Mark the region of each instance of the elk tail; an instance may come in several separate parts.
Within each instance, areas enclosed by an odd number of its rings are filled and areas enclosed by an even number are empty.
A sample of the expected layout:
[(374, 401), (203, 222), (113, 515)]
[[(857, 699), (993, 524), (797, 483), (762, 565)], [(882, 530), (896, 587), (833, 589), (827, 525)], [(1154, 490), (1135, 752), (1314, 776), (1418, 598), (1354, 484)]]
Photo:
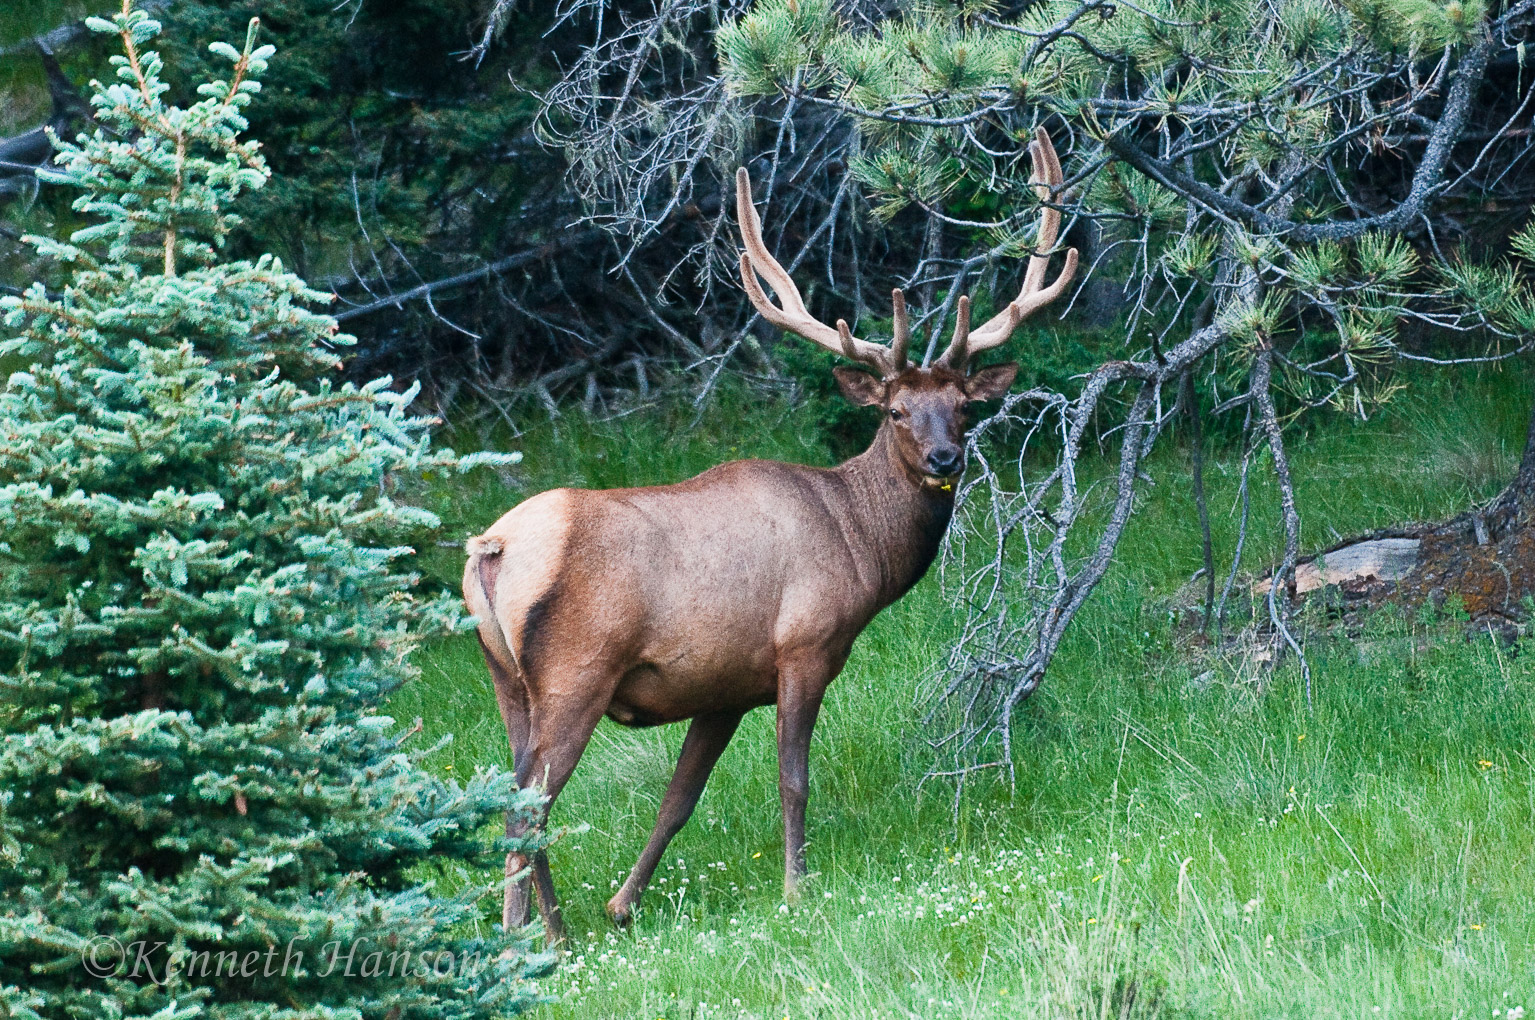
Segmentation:
[[(501, 565), (501, 555), (504, 549), (504, 541), (500, 536), (480, 535), (469, 538), (465, 545), (469, 558), (465, 574), (473, 574), (478, 580), (481, 598), (473, 598), (471, 592), (466, 590), (466, 600), (476, 615), (486, 622), (492, 622), (495, 586)], [(466, 583), (466, 589), (471, 586)]]
[(504, 541), (500, 536), (486, 535), (471, 536), (466, 543), (466, 552), (471, 556), (491, 556), (500, 555), (504, 548)]
[(496, 586), (503, 562), (504, 539), (498, 536), (481, 535), (469, 538), (465, 547), (468, 554), (463, 577), (463, 593), (466, 606), (479, 622), (479, 634), (488, 654), (497, 653), (497, 657), (510, 664), (517, 662), (494, 610)]

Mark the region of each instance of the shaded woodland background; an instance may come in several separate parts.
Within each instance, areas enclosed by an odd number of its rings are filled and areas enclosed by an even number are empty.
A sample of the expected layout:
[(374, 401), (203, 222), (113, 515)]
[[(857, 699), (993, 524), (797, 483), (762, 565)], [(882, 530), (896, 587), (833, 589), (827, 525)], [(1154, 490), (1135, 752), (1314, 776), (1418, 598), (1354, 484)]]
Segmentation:
[[(201, 74), (206, 40), (234, 35), (254, 13), (279, 56), (251, 124), (275, 175), (228, 246), (236, 257), (271, 251), (317, 288), (336, 292), (335, 315), (359, 339), (346, 371), (416, 382), (449, 418), (523, 427), (573, 408), (600, 417), (679, 399), (703, 413), (722, 383), (799, 400), (830, 395), (829, 357), (758, 323), (735, 282), (730, 171), (752, 165), (777, 256), (801, 279), (813, 311), (879, 331), (890, 286), (904, 286), (931, 345), (966, 289), (985, 307), (1015, 287), (1040, 200), (1062, 206), (1085, 269), (1061, 317), (1027, 323), (1011, 344), (1024, 366), (1017, 393), (979, 430), (970, 459), (987, 465), (960, 499), (974, 510), (951, 550), (969, 620), (940, 672), (980, 715), (957, 722), (965, 746), (1005, 734), (1012, 709), (1037, 686), (1070, 622), (1113, 558), (1153, 445), (1165, 435), (1197, 452), (1207, 438), (1242, 446), (1242, 521), (1248, 520), (1250, 468), (1276, 474), (1284, 548), (1277, 561), (1243, 565), (1246, 527), (1217, 564), (1203, 495), (1202, 632), (1219, 643), (1228, 596), (1248, 592), (1246, 574), (1269, 571), (1267, 659), (1302, 653), (1288, 626), (1306, 553), (1285, 438), (1305, 415), (1369, 417), (1405, 385), (1404, 362), (1517, 364), (1535, 328), (1528, 270), (1508, 253), (1535, 257), (1529, 221), (1535, 69), (1525, 60), (1532, 5), (1434, 5), (1408, 1), (1260, 6), (1200, 0), (1141, 7), (1091, 0), (1078, 5), (700, 0), (648, 4), (282, 0), (228, 3), (162, 2), (167, 57)], [(90, 6), (34, 0), (10, 7), (0, 38), (0, 286), (11, 292), (56, 270), (29, 261), (21, 234), (67, 232), (74, 214), (33, 171), (50, 153), (42, 124), (69, 134), (88, 125), (81, 86), (103, 55), (74, 21)], [(1439, 557), (1401, 587), (1438, 603), (1509, 579), (1489, 613), (1512, 625), (1535, 570), (1525, 527), (1535, 495), (1535, 438), (1512, 484), (1495, 500), (1445, 522), (1402, 522), (1375, 537), (1411, 537)], [(1038, 125), (1061, 136), (1068, 186), (1043, 200), (1028, 186), (1024, 143)], [(867, 418), (818, 400), (814, 420), (837, 456), (854, 451), (868, 431)], [(1088, 496), (1062, 487), (1082, 455), (1118, 457), (1118, 477)], [(1030, 533), (1026, 563), (1007, 549)]]
[[(769, 356), (755, 341), (737, 343), (749, 309), (743, 294), (683, 258), (692, 247), (715, 236), (729, 167), (714, 168), (659, 222), (636, 237), (599, 196), (579, 191), (556, 133), (569, 119), (545, 114), (543, 97), (595, 41), (619, 35), (625, 22), (651, 14), (648, 4), (505, 5), (503, 21), (480, 61), (472, 58), (492, 12), (482, 0), (383, 3), (304, 0), (220, 3), (191, 1), (160, 5), (167, 58), (198, 72), (210, 61), (203, 42), (237, 34), (256, 13), (277, 52), (274, 81), (253, 111), (251, 127), (275, 173), (232, 245), (236, 256), (271, 251), (318, 288), (338, 293), (337, 316), (360, 339), (348, 370), (360, 379), (383, 372), (421, 381), (443, 408), (463, 394), (521, 412), (523, 404), (637, 398), (678, 381), (697, 390), (721, 369), (760, 385), (783, 386), (825, 360), (793, 348)], [(47, 155), (43, 122), (70, 135), (85, 127), (84, 88), (106, 45), (71, 26), (89, 5), (24, 0), (7, 6), (0, 37), (0, 202), (0, 286), (13, 293), (41, 272), (17, 241), (27, 231), (57, 232), (71, 223), (66, 198), (37, 185), (29, 168)], [(837, 237), (820, 236), (804, 254), (830, 271), (829, 259), (876, 297), (917, 262), (926, 222), (916, 213), (882, 226), (849, 206)], [(661, 116), (660, 101), (715, 73), (711, 26), (742, 5), (716, 4), (655, 45), (661, 58), (641, 69), (630, 90)], [(777, 184), (793, 212), (775, 223), (801, 243), (827, 211), (846, 175), (846, 163), (831, 158)], [(735, 126), (735, 150), (744, 156), (772, 140), (780, 111), (769, 106)], [(801, 120), (800, 131), (845, 126), (845, 118), (826, 111)], [(1077, 324), (1110, 321), (1114, 309), (1106, 302)], [(823, 282), (811, 298), (832, 298)]]
[[(569, 1), (551, 6), (474, 0), (177, 2), (149, 6), (164, 17), (166, 55), (197, 70), (209, 63), (202, 42), (232, 35), (255, 13), (278, 51), (279, 76), (251, 117), (276, 176), (233, 243), (235, 256), (271, 251), (319, 288), (336, 292), (338, 317), (361, 339), (349, 368), (359, 379), (383, 371), (422, 381), (444, 409), (463, 392), (506, 406), (576, 399), (589, 406), (679, 382), (696, 390), (723, 370), (761, 386), (819, 382), (821, 361), (749, 321), (747, 302), (718, 264), (735, 242), (721, 234), (731, 163), (783, 152), (787, 171), (770, 181), (781, 242), (811, 274), (810, 300), (877, 309), (890, 283), (912, 282), (918, 262), (966, 251), (982, 232), (957, 230), (915, 207), (881, 219), (858, 189), (848, 191), (849, 157), (858, 154), (848, 111), (780, 99), (728, 104), (702, 148), (670, 138), (671, 123), (724, 100), (713, 33), (750, 6), (740, 0), (663, 5)], [(92, 5), (51, 0), (17, 0), (0, 28), (0, 286), (12, 293), (39, 273), (17, 241), (25, 231), (55, 232), (71, 223), (66, 201), (35, 182), (30, 168), (48, 157), (43, 123), (70, 135), (86, 126), (85, 86), (102, 48), (76, 22)], [(1092, 268), (1066, 319), (1069, 342), (1029, 351), (1034, 378), (1060, 382), (1142, 342), (1108, 339), (1103, 329), (1125, 319), (1145, 285), (1145, 260), (1108, 254), (1100, 223), (1087, 218), (1068, 237)], [(1523, 224), (1535, 184), (1522, 153), (1433, 214), (1441, 237), (1491, 252)], [(1495, 55), (1461, 141), (1464, 156), (1499, 134), (1522, 141), (1530, 128), (1506, 123), (1533, 78), (1513, 49)], [(1384, 201), (1412, 167), (1411, 154), (1383, 147), (1372, 173)], [(838, 8), (851, 26), (868, 28), (902, 10), (901, 4), (851, 3)], [(595, 125), (613, 128), (612, 138), (649, 139), (627, 152), (593, 144)], [(1031, 4), (988, 5), (993, 21), (1017, 19)], [(1409, 328), (1408, 347), (1431, 347), (1431, 330)], [(960, 198), (943, 211), (956, 216), (985, 212)], [(603, 172), (615, 158), (629, 161), (629, 177)], [(702, 166), (664, 159), (703, 154)]]

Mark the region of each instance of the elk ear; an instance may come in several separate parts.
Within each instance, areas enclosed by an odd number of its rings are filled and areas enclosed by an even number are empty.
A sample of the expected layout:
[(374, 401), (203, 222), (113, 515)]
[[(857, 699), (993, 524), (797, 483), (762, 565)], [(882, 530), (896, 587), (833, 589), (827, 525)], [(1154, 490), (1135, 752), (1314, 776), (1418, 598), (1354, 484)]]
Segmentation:
[(1019, 370), (1019, 365), (1015, 362), (983, 368), (967, 378), (965, 382), (965, 391), (967, 399), (971, 401), (985, 401), (998, 399), (1004, 396), (1013, 383)]
[(849, 366), (834, 366), (833, 372), (842, 393), (847, 400), (856, 406), (876, 405), (882, 403), (885, 395), (883, 381), (871, 374)]

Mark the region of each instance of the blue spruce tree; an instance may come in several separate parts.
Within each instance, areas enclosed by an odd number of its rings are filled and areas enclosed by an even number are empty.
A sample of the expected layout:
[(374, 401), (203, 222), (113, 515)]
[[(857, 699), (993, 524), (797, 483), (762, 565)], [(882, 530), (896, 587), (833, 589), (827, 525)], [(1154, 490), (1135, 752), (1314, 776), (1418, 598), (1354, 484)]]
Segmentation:
[(240, 137), (271, 47), (214, 45), (231, 66), (228, 80), (201, 84), (195, 105), (169, 106), (159, 58), (143, 48), (160, 26), (125, 0), (121, 14), (90, 26), (121, 37), (115, 83), (93, 83), (96, 133), (63, 146), (52, 180), (83, 192), (74, 207), (88, 223), (66, 242), (30, 239), (68, 278), (56, 294), (39, 285), (0, 304), (7, 331), (0, 362), (13, 369), (0, 397), (0, 1018), (478, 1018), (518, 1013), (537, 999), (531, 981), (549, 961), (530, 954), (529, 932), (502, 933), (482, 920), (501, 883), (482, 880), (511, 845), (481, 835), (501, 811), (530, 811), (536, 797), (493, 770), (458, 785), (423, 771), (421, 755), (377, 709), (382, 696), (412, 676), (410, 655), (421, 641), (464, 624), (447, 594), (419, 595), (411, 550), (438, 525), (433, 515), (396, 500), (411, 483), (493, 459), (431, 448), (427, 421), (408, 412), (414, 393), (391, 390), (389, 379), (338, 386), (335, 321), (308, 309), (326, 300), (268, 256), (249, 263), (219, 261), (237, 199), (268, 177), (256, 143)]

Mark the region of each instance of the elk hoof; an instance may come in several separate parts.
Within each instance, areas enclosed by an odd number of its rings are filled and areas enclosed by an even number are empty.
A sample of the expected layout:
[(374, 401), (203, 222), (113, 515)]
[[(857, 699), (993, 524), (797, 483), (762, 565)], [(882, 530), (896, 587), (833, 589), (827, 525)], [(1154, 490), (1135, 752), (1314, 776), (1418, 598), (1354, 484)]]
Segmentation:
[(606, 912), (614, 924), (620, 928), (627, 928), (632, 920), (632, 904), (616, 895), (606, 906)]

